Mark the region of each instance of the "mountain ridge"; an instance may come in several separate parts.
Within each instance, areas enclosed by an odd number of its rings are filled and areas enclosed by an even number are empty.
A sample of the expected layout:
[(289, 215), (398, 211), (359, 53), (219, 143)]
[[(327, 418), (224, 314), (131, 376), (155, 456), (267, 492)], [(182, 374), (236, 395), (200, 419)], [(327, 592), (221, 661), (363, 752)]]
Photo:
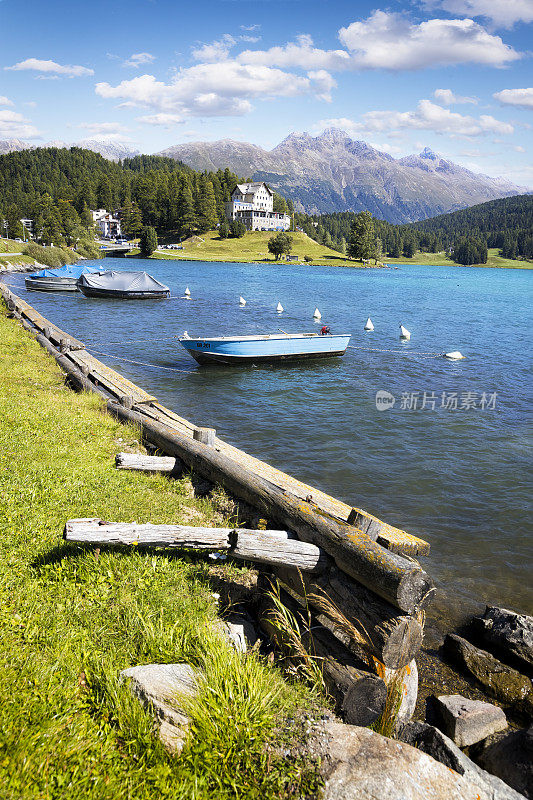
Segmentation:
[(178, 159), (195, 169), (216, 169), (228, 167), (238, 174), (267, 182), (276, 190), (293, 201), (297, 210), (312, 214), (328, 212), (369, 210), (376, 216), (393, 223), (407, 223), (499, 198), (529, 191), (504, 179), (475, 173), (448, 160), (426, 147), (422, 152), (397, 159), (362, 140), (353, 140), (345, 131), (329, 127), (316, 137), (306, 132), (290, 134), (270, 151), (251, 143), (225, 139), (213, 142), (193, 142), (172, 146), (161, 151), (157, 154)]

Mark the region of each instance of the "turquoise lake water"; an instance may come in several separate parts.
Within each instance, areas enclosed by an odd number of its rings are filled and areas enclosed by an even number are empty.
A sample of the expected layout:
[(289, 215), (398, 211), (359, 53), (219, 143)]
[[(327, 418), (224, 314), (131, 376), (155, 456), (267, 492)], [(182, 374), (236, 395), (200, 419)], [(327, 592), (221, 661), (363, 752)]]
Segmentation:
[[(387, 270), (143, 260), (107, 259), (97, 265), (110, 269), (144, 269), (171, 287), (173, 298), (166, 301), (106, 301), (65, 294), (25, 293), (22, 276), (11, 276), (7, 281), (36, 308), (66, 331), (92, 345), (92, 353), (156, 395), (161, 402), (195, 423), (215, 427), (221, 437), (285, 471), (430, 542), (431, 554), (422, 561), (426, 568), (464, 609), (475, 599), (533, 613), (531, 493), (531, 319), (533, 274), (525, 270), (411, 266)], [(312, 318), (315, 305), (333, 332), (352, 332), (351, 347), (343, 358), (290, 365), (250, 368), (198, 367), (172, 337), (184, 332), (197, 336), (317, 330)], [(413, 354), (446, 352), (459, 349), (467, 358), (459, 362)], [(376, 410), (376, 392), (387, 391), (396, 398), (392, 409)], [(410, 343), (398, 342), (399, 322), (413, 333)], [(376, 326), (373, 334), (362, 331), (368, 315)], [(179, 298), (188, 284), (192, 300)], [(248, 300), (245, 309), (238, 308), (239, 294)], [(156, 368), (132, 363), (125, 359), (156, 364)], [(286, 308), (282, 315), (274, 312), (278, 301)], [(114, 360), (95, 351), (120, 357)]]

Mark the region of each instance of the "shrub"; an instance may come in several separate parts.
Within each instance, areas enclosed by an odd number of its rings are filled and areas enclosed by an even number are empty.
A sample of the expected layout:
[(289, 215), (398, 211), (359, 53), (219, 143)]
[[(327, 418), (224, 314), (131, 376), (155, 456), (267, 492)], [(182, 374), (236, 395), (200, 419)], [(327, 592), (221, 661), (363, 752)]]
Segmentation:
[(219, 236), (221, 240), (227, 239), (230, 233), (230, 229), (228, 223), (224, 221), (220, 224), (219, 229)]
[(313, 259), (312, 257), (308, 255), (304, 255), (304, 261), (307, 263), (309, 263), (313, 261)]
[(146, 257), (150, 256), (158, 247), (158, 241), (155, 229), (151, 226), (144, 226), (141, 232), (140, 243), (141, 256)]
[(44, 247), (31, 241), (24, 250), (24, 253), (34, 259), (39, 263), (51, 268), (58, 268), (77, 261), (78, 257), (74, 252), (66, 248), (52, 247)]
[(244, 224), (241, 220), (233, 220), (230, 225), (230, 233), (233, 238), (242, 238), (246, 233), (246, 228)]

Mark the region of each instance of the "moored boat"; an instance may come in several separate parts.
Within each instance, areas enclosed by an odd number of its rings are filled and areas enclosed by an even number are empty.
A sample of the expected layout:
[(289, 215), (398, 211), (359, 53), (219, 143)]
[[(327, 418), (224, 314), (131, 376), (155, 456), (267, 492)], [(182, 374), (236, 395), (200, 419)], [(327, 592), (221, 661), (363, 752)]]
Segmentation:
[(126, 271), (122, 272), (109, 271), (91, 275), (82, 275), (78, 282), (78, 288), (85, 296), (90, 297), (118, 299), (162, 299), (170, 296), (170, 289), (147, 273), (143, 271)]
[(351, 334), (336, 334), (320, 335), (316, 333), (277, 333), (275, 334), (202, 338), (179, 337), (179, 342), (199, 364), (209, 363), (230, 364), (244, 364), (271, 363), (283, 361), (342, 356), (346, 352)]
[(46, 268), (25, 278), (25, 285), (27, 289), (38, 291), (66, 291), (73, 292), (77, 291), (77, 282), (82, 274), (98, 273), (98, 269), (93, 267), (86, 267), (78, 265), (70, 265), (64, 268), (50, 269)]

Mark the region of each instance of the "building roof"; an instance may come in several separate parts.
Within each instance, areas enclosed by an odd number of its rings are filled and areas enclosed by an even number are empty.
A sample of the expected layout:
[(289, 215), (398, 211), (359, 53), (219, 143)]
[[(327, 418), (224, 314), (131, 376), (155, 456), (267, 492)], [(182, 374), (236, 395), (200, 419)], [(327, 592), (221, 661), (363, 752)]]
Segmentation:
[(266, 183), (262, 182), (252, 182), (248, 183), (239, 184), (236, 186), (234, 192), (237, 188), (242, 194), (255, 194), (260, 188), (265, 187), (268, 192), (273, 196), (273, 193)]

